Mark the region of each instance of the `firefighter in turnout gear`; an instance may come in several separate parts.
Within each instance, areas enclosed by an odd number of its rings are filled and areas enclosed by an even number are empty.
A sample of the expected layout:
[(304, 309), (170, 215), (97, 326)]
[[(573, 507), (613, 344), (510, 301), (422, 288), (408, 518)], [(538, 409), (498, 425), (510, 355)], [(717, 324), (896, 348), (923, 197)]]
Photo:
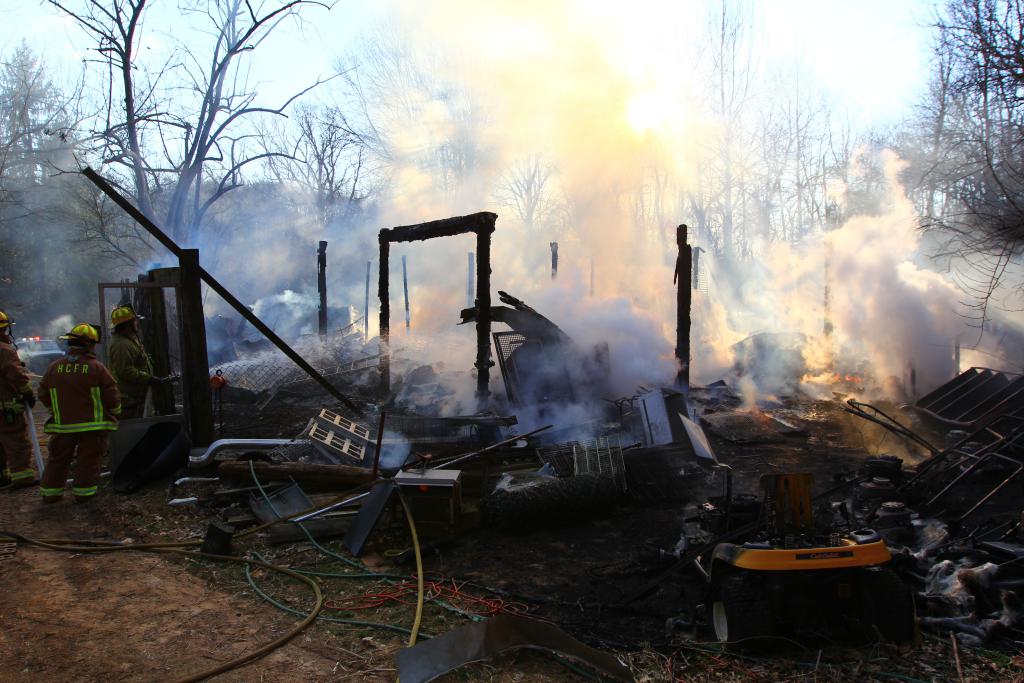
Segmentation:
[(123, 305), (114, 309), (111, 314), (111, 322), (114, 331), (108, 351), (110, 370), (116, 381), (122, 396), (123, 405), (121, 419), (142, 418), (148, 389), (162, 384), (165, 380), (154, 376), (152, 358), (145, 350), (140, 339), (140, 331), (139, 322), (142, 318), (138, 316), (131, 306)]
[(69, 350), (65, 357), (53, 362), (45, 372), (38, 390), (40, 401), (50, 409), (51, 415), (44, 429), (49, 435), (49, 456), (45, 466), (40, 489), (44, 502), (51, 503), (61, 500), (71, 464), (74, 459), (73, 491), (75, 502), (87, 502), (95, 495), (99, 481), (100, 467), (109, 445), (109, 433), (117, 429), (117, 417), (121, 411), (121, 399), (117, 384), (109, 371), (96, 357), (94, 351), (100, 337), (97, 329), (87, 324), (79, 324), (60, 339), (68, 340)]
[(34, 407), (35, 399), (27, 371), (20, 360), (12, 339), (11, 328), (14, 323), (6, 313), (0, 311), (0, 409), (3, 413), (0, 417), (0, 488), (19, 488), (33, 485), (37, 482), (36, 475), (30, 465), (32, 449), (24, 406)]

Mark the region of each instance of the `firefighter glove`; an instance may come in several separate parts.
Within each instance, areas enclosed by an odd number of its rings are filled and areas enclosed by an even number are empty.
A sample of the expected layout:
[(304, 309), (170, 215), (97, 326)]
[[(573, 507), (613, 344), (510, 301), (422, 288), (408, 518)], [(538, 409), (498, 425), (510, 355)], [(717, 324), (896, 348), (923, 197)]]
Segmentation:
[(30, 409), (34, 408), (36, 403), (36, 398), (35, 394), (31, 391), (25, 391), (21, 396), (23, 402)]
[(148, 381), (148, 385), (152, 387), (157, 387), (162, 386), (166, 382), (166, 378), (157, 377), (155, 376), (151, 376)]

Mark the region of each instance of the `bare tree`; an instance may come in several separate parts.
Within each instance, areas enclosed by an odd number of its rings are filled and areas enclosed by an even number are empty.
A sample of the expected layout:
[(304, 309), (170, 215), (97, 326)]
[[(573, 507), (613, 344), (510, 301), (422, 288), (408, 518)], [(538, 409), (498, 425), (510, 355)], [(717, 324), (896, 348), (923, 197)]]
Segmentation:
[(943, 239), (937, 255), (950, 259), (969, 302), (973, 324), (984, 326), (991, 305), (1018, 309), (1024, 302), (1024, 283), (1019, 276), (1024, 246), (1024, 0), (950, 0), (936, 24), (938, 44), (933, 83), (926, 106), (925, 130), (933, 152), (924, 159), (925, 228)]
[(273, 178), (282, 183), (294, 184), (303, 190), (312, 194), (318, 224), (323, 230), (352, 213), (373, 192), (376, 176), (366, 136), (351, 123), (340, 106), (334, 104), (300, 105), (292, 118), (277, 130), (264, 133), (265, 150), (281, 149), (288, 150), (288, 155), (269, 157), (267, 165)]
[(444, 75), (450, 72), (450, 56), (437, 46), (417, 47), (416, 36), (394, 25), (384, 24), (362, 39), (351, 54), (344, 59), (337, 70), (343, 74), (348, 95), (366, 123), (363, 139), (368, 149), (386, 166), (394, 168), (402, 165), (419, 169), (429, 175), (439, 189), (450, 194), (461, 188), (487, 161), (489, 150), (481, 143), (488, 118), (486, 107), (463, 85)]
[(499, 206), (511, 208), (528, 231), (547, 224), (553, 217), (558, 208), (554, 185), (555, 168), (538, 153), (516, 160), (500, 177), (495, 192), (495, 200)]
[(290, 103), (323, 81), (317, 80), (274, 107), (262, 105), (249, 81), (250, 56), (280, 24), (307, 5), (330, 6), (310, 0), (254, 3), (248, 0), (197, 0), (183, 9), (185, 17), (207, 25), (208, 45), (193, 40), (199, 31), (190, 32), (191, 41), (175, 40), (173, 49), (154, 65), (142, 57), (140, 50), (144, 21), (150, 6), (145, 0), (47, 0), (77, 23), (95, 42), (91, 62), (100, 66), (106, 79), (106, 112), (93, 132), (102, 162), (125, 170), (140, 210), (161, 223), (181, 243), (193, 242), (205, 214), (217, 200), (243, 182), (243, 169), (254, 163), (286, 152), (257, 150), (253, 144), (254, 133), (250, 120), (267, 115), (283, 115)]

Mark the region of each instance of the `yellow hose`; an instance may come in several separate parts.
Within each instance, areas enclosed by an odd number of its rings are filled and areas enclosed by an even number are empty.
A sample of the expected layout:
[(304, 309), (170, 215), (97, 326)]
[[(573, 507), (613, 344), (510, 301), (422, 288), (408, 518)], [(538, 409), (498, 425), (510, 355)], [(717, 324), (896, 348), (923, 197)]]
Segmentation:
[(425, 595), (424, 576), (421, 552), (416, 529), (411, 512), (400, 491), (399, 498), (404, 510), (411, 534), (416, 562), (417, 572), (417, 585), (418, 593), (415, 617), (408, 643), (409, 648), (416, 644), (417, 635), (421, 624)]
[[(412, 539), (417, 570), (417, 587), (418, 591), (415, 618), (410, 634), (407, 647), (415, 646), (419, 628), (421, 624), (425, 597), (424, 576), (421, 551), (414, 521), (408, 505), (399, 489), (398, 496), (403, 508), (410, 531)], [(396, 683), (400, 683), (400, 678), (396, 677)]]

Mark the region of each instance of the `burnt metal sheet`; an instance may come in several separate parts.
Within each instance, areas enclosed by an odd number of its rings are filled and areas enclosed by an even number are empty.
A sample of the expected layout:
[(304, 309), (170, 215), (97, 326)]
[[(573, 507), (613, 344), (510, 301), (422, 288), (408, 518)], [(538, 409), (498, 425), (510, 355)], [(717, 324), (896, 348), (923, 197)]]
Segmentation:
[(710, 445), (706, 435), (700, 425), (681, 414), (677, 415), (682, 422), (685, 429), (695, 455), (700, 458), (718, 463), (718, 459)]
[(661, 389), (656, 389), (644, 393), (639, 396), (646, 446), (657, 446), (679, 441), (680, 439), (672, 423), (665, 395)]
[(343, 543), (344, 547), (357, 557), (361, 554), (364, 547), (396, 491), (397, 487), (393, 481), (387, 480), (376, 484), (363, 503), (358, 515), (346, 534)]
[(563, 655), (583, 664), (611, 680), (630, 682), (635, 681), (631, 671), (613, 655), (587, 646), (551, 624), (511, 615), (498, 615), (487, 620), (460, 627), (440, 636), (399, 651), (396, 657), (399, 677), (402, 683), (426, 683), (470, 663), (489, 659), (509, 650), (527, 647)]
[(939, 420), (946, 424), (971, 429), (999, 415), (1014, 412), (1024, 408), (1024, 375), (1009, 373), (982, 367), (972, 367), (918, 400), (914, 405), (915, 409)]

